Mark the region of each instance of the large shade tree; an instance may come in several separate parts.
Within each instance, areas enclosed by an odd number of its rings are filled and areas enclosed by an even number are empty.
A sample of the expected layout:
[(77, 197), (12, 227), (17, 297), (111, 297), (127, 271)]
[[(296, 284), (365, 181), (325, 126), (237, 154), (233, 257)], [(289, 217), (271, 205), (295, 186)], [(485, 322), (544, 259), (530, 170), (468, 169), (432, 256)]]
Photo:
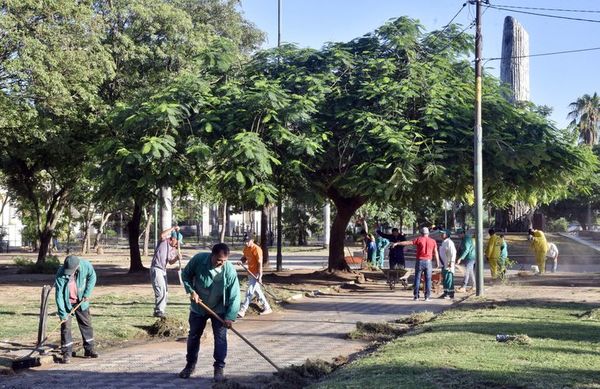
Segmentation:
[(55, 229), (65, 207), (81, 187), (81, 179), (90, 161), (90, 150), (99, 131), (98, 118), (106, 109), (98, 93), (102, 84), (114, 74), (114, 67), (103, 45), (102, 21), (97, 14), (92, 1), (62, 1), (44, 2), (25, 0), (1, 2), (0, 10), (0, 123), (3, 136), (0, 140), (0, 168), (5, 172), (7, 189), (23, 210), (30, 210), (39, 243), (38, 264), (44, 261)]
[[(279, 82), (292, 95), (309, 93), (316, 98), (315, 111), (301, 128), (310, 138), (322, 140), (321, 149), (314, 157), (305, 156), (305, 177), (316, 190), (335, 204), (336, 216), (332, 226), (329, 259), (329, 270), (347, 269), (344, 259), (344, 237), (347, 224), (357, 209), (367, 202), (407, 204), (468, 196), (472, 189), (472, 164), (473, 72), (466, 56), (471, 50), (470, 37), (456, 34), (457, 26), (451, 26), (443, 31), (425, 35), (417, 21), (400, 17), (366, 36), (344, 43), (332, 43), (319, 50), (301, 50), (291, 47), (266, 54), (266, 74)], [(489, 202), (501, 204), (518, 197), (547, 201), (555, 194), (555, 189), (545, 187), (549, 181), (559, 191), (590, 162), (579, 150), (573, 147), (540, 115), (528, 108), (516, 108), (504, 102), (497, 81), (487, 76), (484, 104), (485, 166), (485, 195)], [(563, 174), (555, 174), (559, 165)]]
[[(237, 63), (262, 40), (262, 34), (243, 18), (232, 1), (207, 0), (195, 1), (188, 0), (166, 1), (135, 0), (129, 1), (110, 0), (98, 2), (106, 24), (105, 46), (110, 50), (116, 69), (114, 77), (104, 83), (101, 95), (112, 110), (106, 125), (109, 129), (99, 141), (98, 154), (102, 161), (98, 170), (104, 177), (102, 191), (107, 197), (129, 200), (132, 206), (131, 218), (128, 224), (130, 249), (130, 272), (143, 270), (138, 241), (141, 217), (144, 207), (154, 201), (156, 191), (159, 187), (196, 184), (201, 178), (205, 178), (208, 165), (202, 165), (202, 171), (197, 171), (198, 162), (204, 160), (216, 138), (207, 120), (214, 109), (216, 90), (225, 83), (231, 66)], [(203, 126), (192, 125), (203, 120)]]

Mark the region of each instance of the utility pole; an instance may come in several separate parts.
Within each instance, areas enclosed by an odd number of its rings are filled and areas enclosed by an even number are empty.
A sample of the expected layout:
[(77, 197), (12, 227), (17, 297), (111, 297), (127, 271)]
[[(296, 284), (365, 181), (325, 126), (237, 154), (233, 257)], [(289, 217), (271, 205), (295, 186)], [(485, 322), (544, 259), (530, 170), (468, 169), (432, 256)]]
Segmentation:
[(156, 200), (155, 198), (154, 209), (154, 247), (156, 247), (158, 243), (159, 229), (159, 222), (158, 201), (158, 194)]
[(278, 29), (277, 38), (278, 36), (277, 45), (279, 49), (281, 42), (281, 0), (278, 0)]
[(476, 7), (475, 68), (475, 88), (476, 86), (475, 97), (474, 159), (475, 215), (477, 271), (476, 296), (484, 296), (484, 272), (483, 249), (483, 198), (482, 191), (483, 187), (482, 180), (482, 84), (482, 17), (481, 4), (483, 0), (474, 0)]
[[(282, 262), (282, 204), (283, 198), (282, 191), (283, 185), (280, 184), (278, 190), (279, 188), (277, 207), (277, 244), (276, 267), (276, 271), (283, 271)], [(277, 47), (279, 48), (281, 44), (281, 0), (278, 0), (278, 7), (277, 11), (278, 15), (277, 34)]]

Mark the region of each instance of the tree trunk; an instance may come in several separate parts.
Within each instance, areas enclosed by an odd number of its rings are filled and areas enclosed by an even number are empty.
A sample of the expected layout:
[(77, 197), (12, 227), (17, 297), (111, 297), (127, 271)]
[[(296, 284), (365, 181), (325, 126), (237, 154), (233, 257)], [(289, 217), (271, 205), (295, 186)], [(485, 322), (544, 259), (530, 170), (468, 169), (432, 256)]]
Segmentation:
[(226, 207), (225, 212), (225, 225), (224, 223), (225, 229), (225, 236), (231, 236), (232, 234), (232, 232), (230, 226), (230, 212), (229, 207)]
[(277, 271), (283, 271), (282, 264), (282, 201), (281, 188), (280, 192), (277, 205), (277, 227), (276, 225), (277, 231), (277, 249), (276, 264)]
[(324, 226), (323, 230), (324, 232), (324, 236), (323, 247), (328, 249), (330, 242), (331, 219), (331, 209), (330, 204), (328, 200), (326, 200), (323, 209), (323, 222)]
[(46, 258), (55, 228), (62, 213), (61, 201), (66, 192), (60, 191), (54, 195), (46, 211), (45, 222), (42, 229), (40, 224), (38, 224), (38, 232), (40, 244), (37, 261), (35, 262), (39, 265), (44, 263)]
[(222, 223), (221, 229), (219, 235), (219, 239), (220, 243), (224, 243), (225, 241), (226, 222), (227, 204), (227, 200), (224, 200), (222, 207), (222, 211), (220, 216)]
[(452, 201), (452, 205), (451, 218), (452, 218), (451, 225), (453, 229), (455, 229), (457, 228), (456, 221), (456, 213), (457, 215), (456, 202), (454, 201)]
[(39, 234), (39, 240), (40, 244), (38, 253), (38, 257), (36, 263), (40, 264), (44, 263), (47, 255), (52, 238), (53, 230), (46, 229)]
[(150, 232), (150, 228), (153, 222), (154, 218), (152, 214), (148, 214), (148, 213), (144, 208), (144, 214), (146, 215), (147, 221), (144, 231), (144, 242), (143, 253), (144, 257), (149, 255), (148, 245), (149, 247)]
[(3, 198), (2, 203), (0, 207), (0, 220), (1, 220), (6, 204), (7, 206), (8, 200), (8, 194), (6, 194)]
[(89, 204), (83, 214), (83, 233), (84, 233), (82, 241), (82, 248), (81, 250), (82, 254), (87, 254), (90, 249), (90, 234), (91, 220), (93, 216), (93, 210)]
[(399, 230), (400, 234), (402, 234), (404, 229), (404, 212), (402, 211), (400, 211), (399, 218)]
[(263, 252), (263, 266), (268, 266), (269, 262), (268, 243), (268, 211), (269, 207), (268, 205), (264, 205), (261, 210), (261, 216), (260, 239), (260, 245)]
[(330, 188), (327, 193), (333, 202), (336, 208), (336, 215), (333, 222), (330, 236), (331, 238), (329, 250), (328, 267), (328, 271), (338, 270), (349, 271), (350, 269), (344, 258), (345, 256), (344, 250), (345, 246), (345, 235), (346, 229), (351, 218), (358, 209), (367, 201), (363, 197), (343, 198), (336, 189)]
[(136, 200), (134, 204), (134, 208), (133, 213), (131, 219), (128, 223), (128, 236), (130, 252), (130, 266), (129, 273), (139, 272), (147, 270), (142, 263), (140, 252), (139, 244), (140, 226), (142, 215), (142, 209), (140, 205)]
[(161, 220), (160, 227), (160, 231), (163, 231), (173, 226), (173, 196), (171, 187), (163, 187), (160, 189), (161, 203), (160, 214)]
[(109, 219), (112, 213), (106, 213), (103, 211), (101, 215), (99, 228), (95, 238), (93, 250), (98, 254), (103, 254), (103, 250), (101, 246), (101, 241), (105, 226)]

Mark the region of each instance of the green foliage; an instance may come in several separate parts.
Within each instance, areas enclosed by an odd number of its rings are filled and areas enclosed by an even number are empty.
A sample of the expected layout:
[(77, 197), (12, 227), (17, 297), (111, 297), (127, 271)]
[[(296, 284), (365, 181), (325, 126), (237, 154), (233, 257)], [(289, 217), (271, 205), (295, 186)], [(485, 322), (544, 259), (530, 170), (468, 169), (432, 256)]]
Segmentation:
[[(103, 21), (90, 1), (76, 2), (62, 0), (45, 3), (30, 0), (2, 2), (0, 14), (0, 88), (0, 109), (3, 113), (0, 120), (3, 136), (0, 140), (0, 167), (6, 176), (8, 190), (22, 212), (31, 214), (31, 221), (43, 246), (46, 246), (65, 206), (79, 189), (80, 180), (90, 160), (90, 149), (97, 135), (101, 116), (106, 109), (99, 94), (102, 84), (114, 75), (114, 65), (103, 43)], [(45, 248), (42, 247), (38, 261), (44, 261)]]
[(108, 119), (112, 130), (101, 139), (95, 151), (101, 160), (96, 175), (102, 177), (101, 198), (134, 199), (137, 205), (152, 203), (157, 187), (170, 186), (182, 193), (197, 185), (205, 185), (209, 175), (208, 157), (213, 151), (214, 143), (221, 139), (221, 134), (213, 134), (213, 121), (219, 120), (214, 113), (218, 101), (215, 94), (222, 86), (219, 81), (242, 58), (242, 53), (256, 45), (263, 36), (243, 19), (233, 3), (213, 0), (191, 1), (186, 0), (162, 1), (137, 0), (133, 1), (115, 1), (108, 13), (106, 43), (113, 47), (114, 60), (120, 64), (114, 79), (104, 85), (103, 97), (114, 106)]
[(568, 117), (572, 120), (570, 124), (571, 127), (579, 138), (580, 142), (588, 146), (592, 146), (598, 143), (600, 127), (600, 97), (596, 92), (593, 95), (585, 94), (577, 99), (576, 101), (570, 104), (571, 111), (569, 112)]
[(566, 232), (568, 228), (569, 222), (563, 217), (556, 219), (547, 222), (547, 230), (550, 232)]
[[(472, 137), (473, 104), (474, 98), (472, 65), (465, 58), (472, 50), (471, 38), (464, 34), (455, 40), (457, 26), (426, 34), (415, 20), (403, 16), (387, 23), (372, 33), (345, 43), (331, 43), (319, 50), (297, 48), (291, 45), (258, 53), (250, 65), (251, 80), (261, 80), (254, 87), (261, 87), (267, 94), (248, 112), (255, 112), (250, 128), (262, 134), (282, 123), (298, 137), (302, 136), (317, 146), (314, 153), (304, 152), (296, 165), (303, 180), (290, 184), (295, 189), (300, 184), (308, 185), (335, 203), (338, 217), (345, 218), (334, 225), (343, 225), (356, 210), (365, 203), (392, 204), (399, 208), (413, 208), (419, 222), (435, 222), (443, 198), (469, 203), (472, 197), (473, 144)], [(544, 115), (545, 110), (532, 105), (514, 106), (506, 102), (500, 82), (487, 75), (484, 84), (484, 196), (490, 205), (501, 206), (520, 200), (533, 204), (547, 203), (564, 195), (568, 187), (589, 171), (595, 162), (590, 152), (575, 147), (568, 133), (556, 130)], [(336, 251), (337, 263), (342, 266), (342, 245), (332, 244)], [(338, 227), (331, 241), (343, 239), (343, 229)], [(281, 153), (280, 162), (290, 149), (282, 152), (276, 142), (269, 142)], [(284, 132), (275, 139), (286, 139)]]
[(283, 228), (283, 233), (286, 240), (293, 246), (297, 245), (300, 246), (307, 245), (309, 234), (317, 234), (322, 231), (322, 226), (320, 222), (322, 212), (319, 207), (313, 207), (303, 204), (291, 203), (284, 207), (282, 216)]
[[(473, 71), (469, 62), (462, 59), (472, 49), (467, 40), (459, 40), (440, 52), (436, 47), (444, 47), (448, 37), (437, 32), (424, 34), (419, 24), (408, 18), (398, 18), (369, 34), (346, 43), (332, 43), (319, 50), (296, 49), (292, 45), (258, 55), (256, 60), (262, 73), (279, 82), (293, 96), (312, 91), (316, 110), (311, 116), (308, 127), (298, 126), (315, 139), (324, 139), (321, 152), (310, 158), (309, 181), (327, 195), (346, 199), (356, 197), (371, 202), (395, 201), (399, 206), (440, 201), (445, 198), (461, 199), (472, 191), (472, 165)], [(567, 186), (589, 169), (592, 160), (591, 155), (571, 144), (568, 136), (554, 128), (535, 106), (516, 107), (505, 101), (499, 81), (487, 75), (484, 85), (484, 131), (485, 197), (490, 204), (499, 206), (520, 200), (535, 204), (546, 203), (563, 194)]]
[(41, 263), (37, 263), (23, 257), (18, 257), (14, 258), (14, 262), (18, 268), (18, 273), (23, 274), (56, 274), (59, 268), (62, 264), (57, 256), (48, 256), (45, 262)]

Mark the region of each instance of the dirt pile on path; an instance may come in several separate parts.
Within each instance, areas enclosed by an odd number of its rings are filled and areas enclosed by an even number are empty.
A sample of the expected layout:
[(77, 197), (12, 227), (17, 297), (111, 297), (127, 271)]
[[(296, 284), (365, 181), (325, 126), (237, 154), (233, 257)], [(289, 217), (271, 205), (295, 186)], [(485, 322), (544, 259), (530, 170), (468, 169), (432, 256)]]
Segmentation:
[[(323, 377), (331, 373), (341, 365), (336, 362), (332, 363), (318, 359), (313, 360), (307, 359), (303, 365), (292, 365), (281, 369), (272, 376), (263, 376), (255, 377), (252, 381), (228, 380), (213, 385), (212, 389), (298, 389), (306, 387), (317, 381)], [(346, 359), (341, 359), (341, 361), (346, 361)]]
[(147, 329), (148, 334), (154, 337), (165, 338), (174, 338), (178, 337), (187, 336), (189, 329), (187, 323), (181, 320), (171, 317), (163, 317), (159, 319)]
[(417, 312), (413, 313), (407, 317), (396, 320), (396, 323), (400, 323), (412, 326), (420, 325), (432, 320), (435, 316), (435, 314), (429, 311), (424, 311), (422, 312)]
[(404, 334), (409, 330), (410, 326), (405, 324), (391, 323), (384, 322), (376, 323), (365, 323), (360, 321), (356, 323), (356, 329), (348, 334), (348, 337), (355, 340), (360, 339), (370, 341), (376, 341), (378, 342), (391, 340)]

